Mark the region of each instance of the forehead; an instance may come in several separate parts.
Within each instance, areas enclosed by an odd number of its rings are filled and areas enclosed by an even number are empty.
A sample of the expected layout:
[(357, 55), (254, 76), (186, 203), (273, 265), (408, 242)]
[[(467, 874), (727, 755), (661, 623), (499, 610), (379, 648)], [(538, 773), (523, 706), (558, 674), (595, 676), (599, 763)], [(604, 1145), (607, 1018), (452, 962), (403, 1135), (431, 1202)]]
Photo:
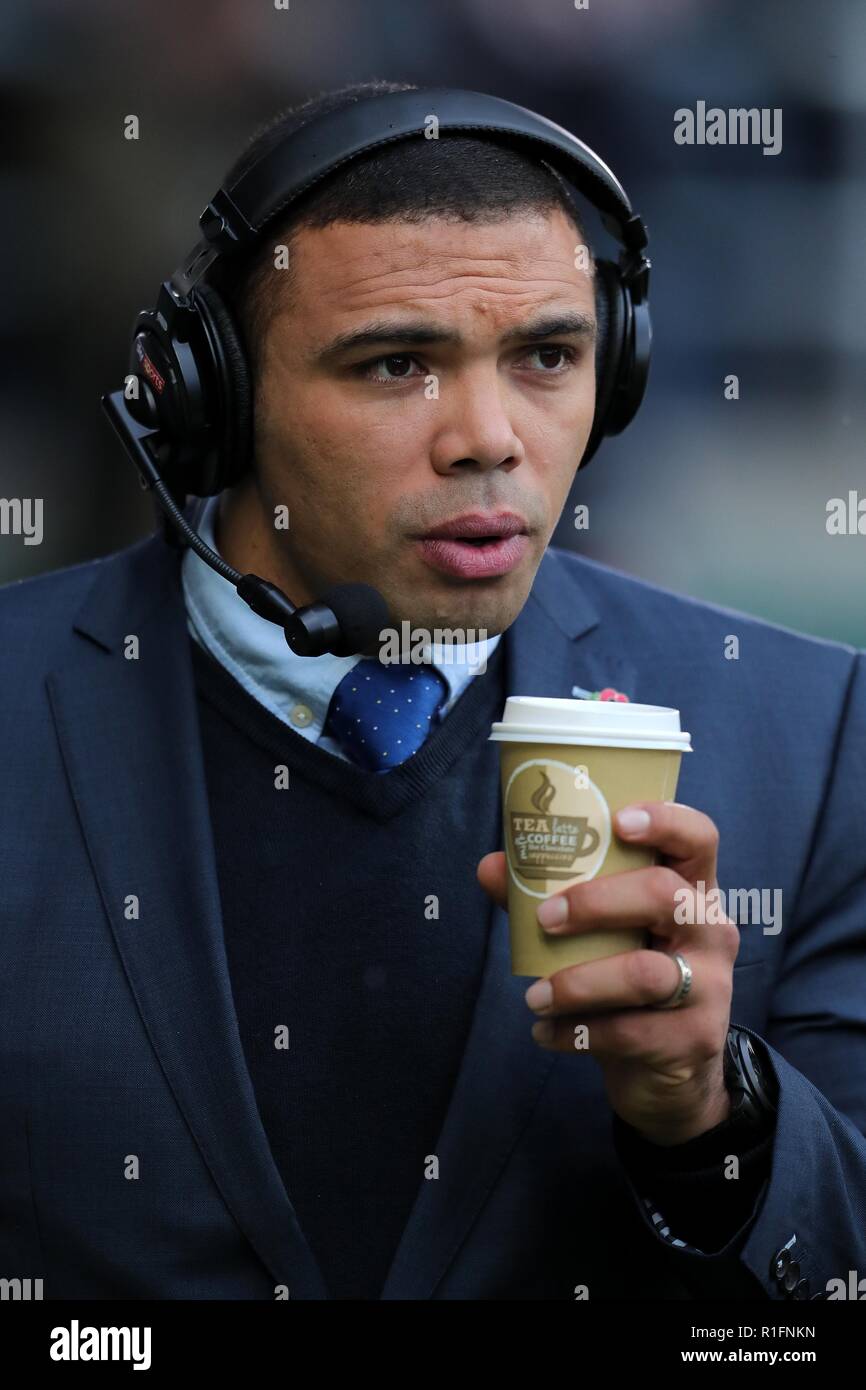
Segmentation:
[(429, 313), (471, 309), (499, 316), (523, 312), (527, 306), (558, 302), (591, 311), (594, 297), (591, 276), (574, 262), (581, 235), (562, 210), (466, 223), (435, 217), (419, 222), (335, 223), (323, 228), (300, 227), (293, 238), (291, 259), (293, 275), (292, 306), (304, 315), (345, 317), (374, 308), (423, 307)]

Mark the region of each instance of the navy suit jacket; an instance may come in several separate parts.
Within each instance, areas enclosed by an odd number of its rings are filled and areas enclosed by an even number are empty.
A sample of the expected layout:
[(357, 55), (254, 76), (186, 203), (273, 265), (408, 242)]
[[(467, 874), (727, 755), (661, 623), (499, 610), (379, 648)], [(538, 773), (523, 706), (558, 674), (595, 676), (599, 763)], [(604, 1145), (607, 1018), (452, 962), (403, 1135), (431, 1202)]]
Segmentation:
[[(0, 956), (0, 1278), (42, 1278), (48, 1298), (271, 1299), (282, 1285), (290, 1298), (319, 1299), (327, 1294), (268, 1147), (241, 1046), (227, 968), (178, 556), (154, 536), (117, 555), (0, 590)], [(423, 1181), (384, 1286), (383, 1299), (572, 1299), (581, 1285), (592, 1299), (739, 1297), (813, 1297), (852, 1269), (866, 1275), (866, 667), (861, 653), (668, 592), (585, 559), (550, 548), (520, 615), (507, 633), (512, 693), (561, 696), (612, 685), (634, 700), (680, 708), (695, 751), (683, 759), (677, 799), (705, 811), (720, 829), (719, 886), (782, 889), (785, 915), (778, 934), (742, 922), (731, 1018), (764, 1039), (780, 1090), (771, 1175), (748, 1227), (716, 1255), (673, 1247), (656, 1231), (613, 1146), (610, 1109), (596, 1063), (540, 1049), (531, 1041), (524, 980), (510, 974), (506, 913), (496, 908), (474, 1018), (439, 1143), (440, 1179)], [(739, 660), (724, 659), (727, 636), (739, 638)], [(124, 656), (128, 636), (139, 638), (138, 659)], [(130, 894), (140, 899), (138, 920), (126, 914)]]

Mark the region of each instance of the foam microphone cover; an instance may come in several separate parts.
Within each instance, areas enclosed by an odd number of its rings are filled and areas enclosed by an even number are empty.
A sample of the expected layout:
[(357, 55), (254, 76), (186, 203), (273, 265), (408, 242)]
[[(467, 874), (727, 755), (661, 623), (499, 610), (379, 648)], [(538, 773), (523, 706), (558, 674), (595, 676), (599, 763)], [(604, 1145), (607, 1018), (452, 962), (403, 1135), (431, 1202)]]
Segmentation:
[(383, 595), (372, 586), (362, 583), (347, 583), (334, 586), (318, 598), (317, 602), (326, 604), (334, 614), (340, 626), (341, 638), (339, 646), (335, 644), (332, 649), (336, 655), (345, 656), (366, 652), (380, 642), (379, 632), (390, 625), (390, 613)]

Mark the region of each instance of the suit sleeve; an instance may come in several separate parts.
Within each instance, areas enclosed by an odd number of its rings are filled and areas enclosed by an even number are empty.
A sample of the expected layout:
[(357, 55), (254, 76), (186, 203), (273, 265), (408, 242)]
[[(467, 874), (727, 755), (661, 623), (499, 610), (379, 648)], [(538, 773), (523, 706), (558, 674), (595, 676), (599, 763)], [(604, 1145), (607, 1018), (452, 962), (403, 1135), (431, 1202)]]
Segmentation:
[(857, 652), (836, 739), (832, 768), (797, 898), (784, 917), (785, 947), (771, 1002), (762, 1048), (779, 1085), (778, 1112), (769, 1151), (769, 1175), (757, 1193), (753, 1212), (722, 1248), (710, 1254), (670, 1242), (654, 1224), (640, 1188), (650, 1188), (649, 1178), (637, 1178), (634, 1161), (624, 1161), (627, 1181), (646, 1230), (696, 1297), (770, 1298), (775, 1300), (844, 1297), (842, 1290), (866, 1272), (866, 826), (866, 654)]
[[(720, 1252), (727, 1247), (739, 1249), (755, 1214), (769, 1176), (775, 1122), (770, 1116), (759, 1132), (749, 1133), (727, 1121), (712, 1130), (684, 1144), (666, 1147), (648, 1141), (617, 1115), (613, 1116), (613, 1138), (615, 1149), (657, 1233), (670, 1244), (700, 1253)], [(737, 1159), (737, 1180), (730, 1176), (729, 1158), (734, 1154)]]

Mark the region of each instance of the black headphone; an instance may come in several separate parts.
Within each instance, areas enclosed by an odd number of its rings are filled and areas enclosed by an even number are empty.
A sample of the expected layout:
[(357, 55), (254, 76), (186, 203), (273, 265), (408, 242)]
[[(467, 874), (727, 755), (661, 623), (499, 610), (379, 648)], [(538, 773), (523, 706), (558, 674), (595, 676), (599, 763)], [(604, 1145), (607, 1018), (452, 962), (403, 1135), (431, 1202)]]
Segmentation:
[(259, 159), (229, 189), (221, 186), (200, 217), (201, 238), (178, 270), (161, 287), (155, 308), (140, 312), (134, 324), (129, 369), (124, 389), (104, 396), (101, 403), (147, 487), (152, 489), (169, 522), (204, 561), (230, 581), (255, 611), (285, 627), (288, 645), (301, 654), (317, 655), (329, 649), (345, 656), (369, 646), (389, 619), (383, 597), (367, 585), (340, 585), (307, 609), (298, 609), (276, 588), (256, 576), (238, 574), (200, 539), (178, 505), (186, 496), (211, 497), (239, 480), (252, 457), (252, 386), (242, 338), (232, 310), (214, 282), (261, 244), (266, 231), (304, 192), (355, 157), (398, 140), (428, 138), (434, 118), (436, 134), (455, 132), (498, 138), (550, 165), (588, 199), (622, 249), (618, 261), (596, 260), (596, 408), (590, 436), (580, 466), (586, 466), (604, 436), (621, 432), (634, 418), (644, 395), (650, 362), (649, 269), (646, 229), (611, 170), (580, 140), (548, 119), (507, 101), (480, 93), (447, 89), (412, 89), (367, 97), (312, 119)]

